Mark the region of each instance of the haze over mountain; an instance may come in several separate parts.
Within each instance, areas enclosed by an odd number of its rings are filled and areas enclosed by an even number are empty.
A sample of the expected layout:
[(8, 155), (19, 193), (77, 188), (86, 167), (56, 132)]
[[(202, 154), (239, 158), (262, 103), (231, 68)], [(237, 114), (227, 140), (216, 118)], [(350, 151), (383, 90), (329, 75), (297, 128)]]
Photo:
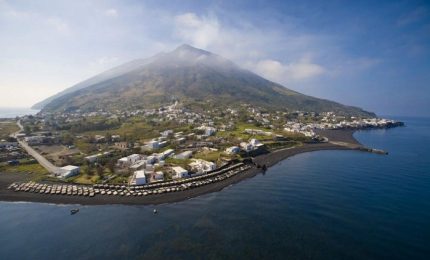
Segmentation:
[(187, 103), (193, 103), (209, 102), (219, 105), (228, 105), (242, 103), (247, 103), (271, 109), (284, 109), (320, 112), (333, 111), (341, 114), (374, 116), (374, 114), (355, 107), (347, 106), (334, 102), (307, 96), (265, 79), (247, 70), (242, 69), (230, 61), (218, 55), (187, 45), (182, 45), (171, 52), (158, 54), (150, 58), (135, 60), (102, 73), (69, 88), (35, 105), (36, 108), (41, 108), (45, 111), (68, 111), (79, 109), (86, 111), (92, 111), (100, 109), (131, 109), (148, 107), (168, 103), (177, 100)]

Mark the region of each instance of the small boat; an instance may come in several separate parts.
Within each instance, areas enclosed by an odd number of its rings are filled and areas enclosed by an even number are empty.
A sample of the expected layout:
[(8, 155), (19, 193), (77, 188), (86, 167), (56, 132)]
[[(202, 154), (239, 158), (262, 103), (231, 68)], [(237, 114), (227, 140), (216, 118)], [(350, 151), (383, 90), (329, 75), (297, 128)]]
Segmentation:
[(73, 215), (79, 212), (79, 209), (71, 209), (70, 211), (71, 215)]

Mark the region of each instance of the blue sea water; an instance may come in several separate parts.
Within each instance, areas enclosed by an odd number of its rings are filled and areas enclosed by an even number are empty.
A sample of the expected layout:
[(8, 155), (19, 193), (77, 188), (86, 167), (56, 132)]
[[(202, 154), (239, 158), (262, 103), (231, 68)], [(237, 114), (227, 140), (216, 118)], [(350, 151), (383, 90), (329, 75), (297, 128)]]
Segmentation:
[[(355, 136), (365, 145), (390, 151), (388, 156), (352, 151), (323, 151), (301, 154), (290, 158), (269, 169), (266, 174), (249, 179), (218, 192), (181, 202), (156, 206), (125, 206), (117, 205), (95, 206), (81, 206), (78, 214), (71, 216), (69, 212), (73, 205), (54, 205), (34, 203), (18, 203), (0, 202), (0, 259), (62, 259), (66, 258), (87, 259), (300, 259), (430, 259), (430, 123), (429, 119), (403, 118), (408, 126), (392, 129), (357, 132)], [(151, 213), (154, 208), (158, 210), (158, 214)]]
[(31, 115), (33, 115), (39, 112), (39, 110), (37, 110), (29, 108), (14, 108), (4, 107), (0, 107), (0, 118), (14, 118), (18, 116)]

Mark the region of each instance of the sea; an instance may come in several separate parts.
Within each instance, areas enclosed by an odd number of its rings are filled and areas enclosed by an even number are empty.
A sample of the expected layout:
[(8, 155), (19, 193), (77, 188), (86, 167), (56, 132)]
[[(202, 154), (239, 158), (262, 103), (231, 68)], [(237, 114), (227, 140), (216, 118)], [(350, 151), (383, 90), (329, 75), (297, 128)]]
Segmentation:
[(0, 107), (0, 118), (14, 118), (18, 116), (31, 115), (33, 115), (39, 112), (41, 110), (37, 110), (29, 108), (18, 108)]
[[(390, 129), (355, 132), (355, 137), (366, 146), (387, 150), (389, 154), (383, 155), (354, 151), (322, 151), (300, 154), (289, 158), (270, 168), (267, 172), (228, 187), (221, 191), (176, 203), (150, 206), (105, 205), (97, 206), (60, 205), (18, 202), (0, 202), (0, 259), (265, 259), (430, 259), (430, 119), (420, 118), (394, 118), (405, 122), (407, 126)], [(79, 214), (69, 215), (72, 208), (80, 208)]]

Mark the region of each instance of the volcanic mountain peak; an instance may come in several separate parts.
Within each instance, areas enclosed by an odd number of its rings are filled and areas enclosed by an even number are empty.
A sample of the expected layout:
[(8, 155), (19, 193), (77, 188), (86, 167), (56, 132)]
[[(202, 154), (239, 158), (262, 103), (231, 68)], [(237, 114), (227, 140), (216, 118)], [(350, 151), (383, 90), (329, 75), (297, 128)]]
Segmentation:
[(184, 44), (169, 53), (161, 53), (150, 58), (135, 60), (95, 76), (72, 87), (40, 103), (44, 106), (44, 111), (67, 111), (77, 109), (88, 111), (102, 109), (128, 109), (149, 107), (171, 102), (172, 98), (190, 103), (210, 101), (218, 105), (236, 105), (242, 103), (246, 103), (277, 110), (297, 110), (318, 112), (333, 111), (341, 114), (360, 115), (370, 116), (374, 115), (359, 108), (342, 105), (338, 103), (301, 94), (265, 79), (247, 70), (242, 69), (229, 60), (213, 53)]

